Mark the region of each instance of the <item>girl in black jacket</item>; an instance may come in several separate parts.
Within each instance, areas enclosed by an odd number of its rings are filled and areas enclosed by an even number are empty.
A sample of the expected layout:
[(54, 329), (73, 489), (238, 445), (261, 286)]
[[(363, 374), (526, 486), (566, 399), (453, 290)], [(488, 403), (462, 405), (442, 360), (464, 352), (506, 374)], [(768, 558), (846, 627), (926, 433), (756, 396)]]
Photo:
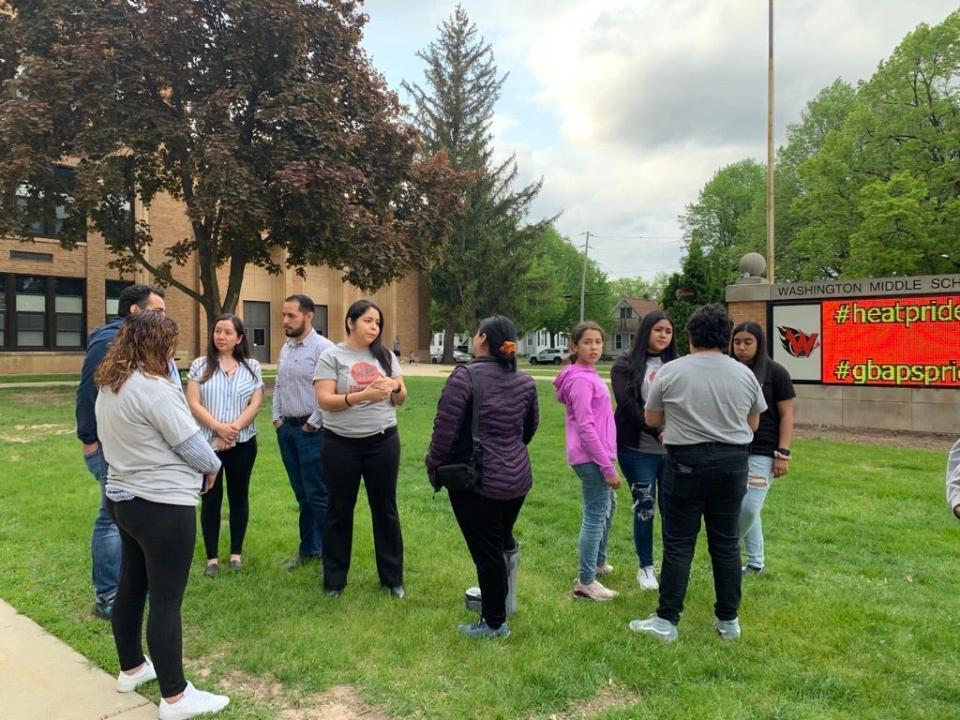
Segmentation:
[[(644, 316), (630, 350), (615, 361), (611, 371), (611, 381), (617, 404), (615, 415), (617, 434), (618, 460), (633, 497), (634, 525), (634, 541), (639, 563), (637, 582), (642, 590), (658, 590), (653, 555), (653, 522), (658, 482), (662, 479), (666, 452), (660, 440), (662, 428), (649, 428), (644, 421), (644, 406), (647, 393), (660, 366), (677, 357), (673, 323), (663, 311), (655, 310)], [(608, 572), (613, 568), (602, 568)]]

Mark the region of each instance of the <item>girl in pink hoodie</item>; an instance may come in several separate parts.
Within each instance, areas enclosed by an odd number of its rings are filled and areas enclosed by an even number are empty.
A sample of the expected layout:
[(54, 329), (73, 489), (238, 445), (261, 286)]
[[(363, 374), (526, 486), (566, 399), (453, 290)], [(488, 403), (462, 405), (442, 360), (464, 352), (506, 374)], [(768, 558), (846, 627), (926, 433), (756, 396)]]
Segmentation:
[(616, 506), (615, 492), (621, 481), (616, 468), (616, 431), (610, 393), (604, 381), (600, 379), (595, 367), (603, 351), (604, 333), (598, 324), (588, 321), (579, 324), (572, 330), (570, 362), (554, 380), (557, 399), (565, 405), (565, 431), (568, 462), (581, 480), (583, 496), (583, 518), (578, 542), (579, 558), (579, 575), (573, 590), (574, 597), (603, 601), (613, 598), (618, 593), (605, 587), (597, 580), (597, 576), (609, 573), (613, 569), (606, 561), (606, 548), (612, 516)]

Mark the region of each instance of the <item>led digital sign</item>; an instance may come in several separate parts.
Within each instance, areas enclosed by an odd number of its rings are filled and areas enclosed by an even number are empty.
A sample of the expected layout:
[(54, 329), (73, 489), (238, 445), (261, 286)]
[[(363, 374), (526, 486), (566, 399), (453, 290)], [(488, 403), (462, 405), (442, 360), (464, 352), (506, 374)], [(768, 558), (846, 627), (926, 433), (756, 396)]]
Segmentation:
[(827, 384), (903, 387), (960, 388), (960, 295), (925, 295), (879, 298), (857, 297), (822, 301), (799, 305), (773, 305), (771, 345), (774, 359), (784, 365), (795, 379), (820, 382)]

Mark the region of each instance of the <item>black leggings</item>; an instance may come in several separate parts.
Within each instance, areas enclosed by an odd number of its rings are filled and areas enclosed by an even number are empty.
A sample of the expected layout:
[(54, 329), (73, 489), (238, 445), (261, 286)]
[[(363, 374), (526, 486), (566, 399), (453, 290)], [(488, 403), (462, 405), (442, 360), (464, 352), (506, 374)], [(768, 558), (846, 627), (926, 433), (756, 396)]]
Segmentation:
[(247, 441), (239, 444), (227, 450), (217, 453), (223, 464), (212, 488), (201, 497), (201, 525), (207, 559), (219, 558), (219, 536), (224, 483), (226, 483), (229, 506), (229, 517), (231, 554), (241, 555), (249, 518), (249, 487), (252, 470), (257, 453), (256, 436)]
[(477, 575), (482, 597), (482, 616), (491, 628), (499, 628), (506, 619), (505, 601), (508, 591), (508, 575), (503, 552), (515, 549), (517, 544), (513, 536), (514, 525), (524, 502), (525, 496), (504, 500), (490, 499), (468, 490), (466, 491), (449, 491), (451, 505), (477, 569)]
[(381, 585), (392, 587), (403, 585), (403, 545), (396, 498), (400, 453), (399, 437), (395, 427), (383, 433), (363, 438), (347, 438), (325, 430), (323, 440), (323, 464), (329, 499), (329, 505), (325, 522), (322, 542), (324, 585), (325, 590), (342, 590), (346, 585), (351, 559), (354, 512), (362, 476), (371, 512), (377, 569)]
[(112, 627), (121, 669), (130, 670), (143, 664), (142, 629), (145, 604), (149, 590), (150, 611), (147, 623), (147, 642), (156, 671), (162, 697), (178, 695), (186, 686), (182, 663), (182, 643), (181, 606), (188, 578), (196, 537), (196, 512), (193, 506), (159, 504), (136, 498), (129, 501), (118, 502), (108, 501), (109, 510), (118, 527), (121, 540), (121, 567), (119, 584), (112, 611)]

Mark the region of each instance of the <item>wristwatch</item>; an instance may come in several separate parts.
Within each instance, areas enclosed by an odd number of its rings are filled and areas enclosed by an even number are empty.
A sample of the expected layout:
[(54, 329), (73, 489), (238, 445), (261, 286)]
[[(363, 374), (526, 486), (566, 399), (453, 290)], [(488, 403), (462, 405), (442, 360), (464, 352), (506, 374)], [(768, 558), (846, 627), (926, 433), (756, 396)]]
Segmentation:
[(789, 460), (791, 455), (790, 450), (786, 448), (777, 448), (774, 453), (774, 457), (780, 459)]

